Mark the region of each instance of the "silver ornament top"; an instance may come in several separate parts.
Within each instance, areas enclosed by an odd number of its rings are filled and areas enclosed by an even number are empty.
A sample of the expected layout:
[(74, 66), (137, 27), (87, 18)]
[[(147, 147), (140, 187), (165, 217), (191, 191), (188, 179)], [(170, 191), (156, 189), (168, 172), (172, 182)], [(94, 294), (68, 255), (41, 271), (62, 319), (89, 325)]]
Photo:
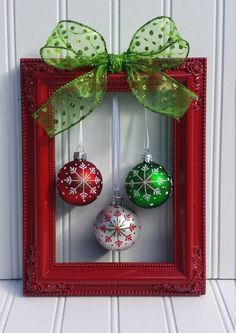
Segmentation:
[(112, 197), (111, 205), (115, 206), (116, 205), (122, 205), (120, 206), (124, 205), (124, 201), (123, 197), (120, 196), (120, 192), (119, 191), (115, 191), (113, 196)]
[(153, 162), (153, 158), (151, 153), (147, 150), (145, 150), (143, 156), (143, 160), (144, 162), (149, 163)]
[(73, 156), (75, 161), (76, 160), (87, 160), (87, 155), (84, 151), (84, 148), (80, 146), (78, 146), (76, 152), (75, 151)]

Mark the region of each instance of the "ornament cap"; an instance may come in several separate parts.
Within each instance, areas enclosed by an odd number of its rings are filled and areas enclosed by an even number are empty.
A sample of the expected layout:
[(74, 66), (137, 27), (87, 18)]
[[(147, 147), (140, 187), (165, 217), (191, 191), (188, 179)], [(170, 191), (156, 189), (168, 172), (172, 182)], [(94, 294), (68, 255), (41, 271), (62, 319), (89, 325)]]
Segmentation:
[(74, 152), (73, 158), (75, 159), (73, 160), (87, 160), (87, 155), (84, 151), (83, 149), (81, 150), (77, 150), (79, 151)]
[(147, 163), (149, 163), (153, 162), (153, 157), (151, 153), (147, 150), (145, 150), (143, 156), (143, 161)]
[(120, 206), (124, 205), (124, 201), (123, 197), (120, 196), (120, 192), (119, 191), (115, 191), (113, 196), (112, 197), (111, 205), (113, 206), (118, 205), (122, 205)]

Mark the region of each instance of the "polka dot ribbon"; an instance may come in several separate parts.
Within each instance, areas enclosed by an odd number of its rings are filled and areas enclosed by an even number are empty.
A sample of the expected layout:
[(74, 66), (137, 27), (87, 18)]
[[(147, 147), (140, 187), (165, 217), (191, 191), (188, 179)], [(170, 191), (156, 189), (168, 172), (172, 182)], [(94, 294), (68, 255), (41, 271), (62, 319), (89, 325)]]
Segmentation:
[(68, 20), (59, 22), (48, 39), (46, 45), (39, 51), (44, 62), (56, 68), (66, 70), (73, 70), (82, 67), (92, 67), (87, 73), (79, 76), (55, 91), (51, 96), (33, 115), (36, 121), (46, 130), (47, 134), (51, 137), (73, 126), (91, 113), (102, 100), (106, 91), (107, 81), (107, 73), (114, 73), (126, 71), (129, 85), (133, 94), (144, 107), (152, 111), (171, 116), (178, 119), (185, 113), (193, 99), (197, 99), (197, 96), (183, 85), (165, 74), (165, 70), (178, 66), (186, 60), (189, 52), (189, 43), (181, 38), (172, 19), (168, 17), (162, 16), (153, 19), (146, 23), (134, 34), (127, 51), (119, 55), (108, 54), (104, 38), (95, 30), (83, 24)]

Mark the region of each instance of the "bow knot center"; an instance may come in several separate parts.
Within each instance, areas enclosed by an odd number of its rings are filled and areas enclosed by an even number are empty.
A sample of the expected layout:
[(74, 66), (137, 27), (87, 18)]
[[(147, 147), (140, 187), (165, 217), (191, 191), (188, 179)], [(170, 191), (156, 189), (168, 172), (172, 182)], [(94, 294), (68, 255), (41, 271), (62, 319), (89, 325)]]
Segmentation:
[(125, 53), (121, 53), (123, 54), (109, 54), (109, 59), (108, 68), (109, 72), (114, 73), (122, 72), (124, 70), (124, 66), (126, 58), (125, 57)]

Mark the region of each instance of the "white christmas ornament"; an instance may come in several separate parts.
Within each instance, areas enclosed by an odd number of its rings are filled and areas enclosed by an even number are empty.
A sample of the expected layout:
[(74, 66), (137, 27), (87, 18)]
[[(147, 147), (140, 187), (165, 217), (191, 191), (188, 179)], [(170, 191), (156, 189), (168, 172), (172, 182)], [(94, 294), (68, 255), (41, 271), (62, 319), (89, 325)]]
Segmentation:
[(125, 207), (123, 204), (123, 199), (120, 197), (114, 196), (111, 205), (106, 208), (100, 212), (95, 221), (94, 225), (94, 229), (95, 235), (98, 241), (102, 246), (108, 250), (115, 251), (120, 251), (125, 250), (129, 248), (134, 245), (140, 235), (141, 227), (140, 221), (136, 214), (129, 208)]

